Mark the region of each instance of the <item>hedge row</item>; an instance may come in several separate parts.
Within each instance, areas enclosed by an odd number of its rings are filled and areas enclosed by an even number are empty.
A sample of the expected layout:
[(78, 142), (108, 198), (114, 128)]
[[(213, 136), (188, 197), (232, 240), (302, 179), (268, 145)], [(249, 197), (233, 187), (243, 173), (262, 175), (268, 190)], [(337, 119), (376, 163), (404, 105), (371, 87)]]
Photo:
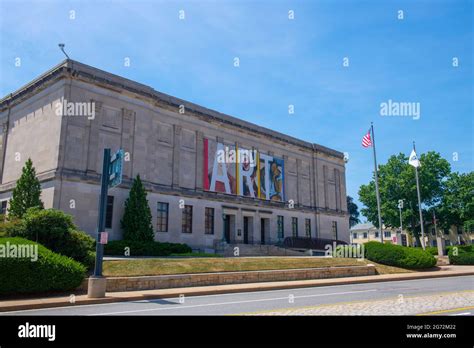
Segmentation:
[[(79, 286), (85, 277), (86, 269), (83, 265), (68, 257), (55, 253), (41, 245), (25, 239), (16, 237), (18, 238), (0, 238), (0, 249), (2, 252), (0, 255), (0, 294), (5, 295), (9, 294), (32, 293), (51, 291), (63, 291), (75, 289)], [(31, 245), (37, 247), (37, 261), (32, 258), (23, 258), (8, 256), (7, 249), (11, 249), (21, 245)]]
[(448, 253), (449, 259), (450, 264), (465, 265), (474, 265), (474, 247), (471, 245), (468, 245), (464, 246), (454, 246), (450, 249)]
[[(446, 247), (446, 254), (450, 255), (449, 254), (449, 252), (454, 248), (458, 248), (458, 250), (465, 250), (470, 251), (472, 246), (473, 245), (450, 245)], [(438, 247), (427, 247), (425, 250), (434, 256), (438, 256)], [(418, 248), (421, 249), (421, 247)]]
[(182, 254), (191, 253), (192, 249), (188, 245), (184, 244), (171, 243), (151, 242), (133, 241), (119, 240), (117, 241), (109, 241), (104, 248), (104, 253), (107, 255), (126, 255), (127, 250), (129, 252), (129, 256), (168, 256), (172, 254)]
[(22, 237), (39, 243), (53, 251), (72, 258), (77, 261), (80, 262), (90, 269), (94, 267), (95, 253), (95, 240), (84, 232), (77, 230), (77, 226), (73, 222), (72, 216), (65, 213), (59, 210), (51, 209), (42, 209), (32, 208), (27, 211), (22, 220), (17, 220), (5, 222), (1, 225), (0, 230), (4, 229), (9, 237)]
[(436, 265), (436, 258), (428, 252), (421, 249), (407, 247), (391, 244), (384, 244), (374, 241), (363, 244), (365, 245), (365, 257), (370, 260), (381, 264), (403, 268), (416, 269), (430, 268)]

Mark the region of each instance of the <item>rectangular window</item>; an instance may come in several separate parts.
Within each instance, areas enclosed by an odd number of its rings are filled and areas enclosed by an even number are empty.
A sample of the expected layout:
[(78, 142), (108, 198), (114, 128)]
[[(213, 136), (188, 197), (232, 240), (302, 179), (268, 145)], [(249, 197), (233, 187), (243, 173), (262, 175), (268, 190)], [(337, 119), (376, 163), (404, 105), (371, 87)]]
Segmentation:
[(367, 239), (368, 234), (365, 232), (363, 234), (363, 238), (366, 239)]
[(278, 237), (279, 239), (283, 239), (284, 237), (284, 217), (280, 215), (278, 215), (277, 218)]
[(105, 219), (105, 228), (112, 228), (113, 210), (114, 200), (114, 196), (107, 196), (106, 214)]
[(6, 215), (7, 211), (7, 205), (8, 201), (6, 200), (5, 200), (1, 202), (0, 209), (0, 214), (2, 215)]
[(437, 246), (437, 241), (436, 240), (432, 240), (432, 246), (435, 247)]
[(157, 232), (167, 232), (168, 230), (168, 226), (169, 208), (169, 204), (164, 202), (158, 202), (157, 205)]
[(389, 231), (384, 231), (384, 237), (386, 238), (390, 238), (391, 236), (391, 232)]
[(357, 233), (353, 233), (353, 239), (357, 239), (358, 237)]
[(379, 232), (375, 232), (375, 238), (379, 238)]
[(189, 205), (185, 205), (182, 215), (182, 233), (192, 233), (192, 217), (193, 207)]
[(305, 231), (306, 237), (311, 237), (311, 219), (305, 219)]
[(333, 239), (336, 240), (337, 240), (338, 236), (337, 225), (337, 221), (332, 221), (332, 231)]
[(205, 210), (205, 234), (214, 234), (214, 208), (210, 208), (206, 207)]
[(294, 217), (292, 217), (292, 235), (293, 237), (297, 237), (298, 235), (298, 218)]

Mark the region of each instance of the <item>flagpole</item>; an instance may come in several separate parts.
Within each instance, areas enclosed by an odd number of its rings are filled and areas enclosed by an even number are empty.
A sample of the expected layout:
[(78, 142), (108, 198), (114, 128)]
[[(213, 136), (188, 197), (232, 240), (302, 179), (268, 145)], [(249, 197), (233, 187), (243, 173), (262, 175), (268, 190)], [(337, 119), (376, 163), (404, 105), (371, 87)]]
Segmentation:
[[(415, 169), (416, 180), (417, 190), (418, 201), (419, 211), (420, 220), (421, 234), (421, 238), (422, 236), (421, 242), (423, 250), (425, 250), (424, 230), (422, 213), (421, 200), (419, 184), (418, 170), (418, 166), (416, 166)], [(415, 141), (413, 141), (413, 149), (416, 153), (415, 145)]]
[(376, 156), (375, 140), (374, 133), (373, 123), (371, 122), (372, 141), (374, 161), (375, 177), (376, 196), (377, 202), (378, 217), (379, 227), (379, 231), (381, 242), (382, 243), (383, 243), (382, 224), (381, 214), (380, 201), (379, 191), (378, 180), (378, 174)]

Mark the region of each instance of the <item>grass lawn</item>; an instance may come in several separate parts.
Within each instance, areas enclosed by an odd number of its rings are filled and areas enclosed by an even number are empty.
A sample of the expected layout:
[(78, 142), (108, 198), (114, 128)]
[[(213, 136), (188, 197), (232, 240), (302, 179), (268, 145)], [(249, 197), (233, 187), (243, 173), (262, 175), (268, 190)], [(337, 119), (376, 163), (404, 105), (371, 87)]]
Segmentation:
[(379, 274), (411, 272), (409, 270), (377, 264), (367, 260), (357, 261), (357, 259), (345, 258), (319, 258), (297, 257), (254, 257), (252, 258), (194, 258), (172, 259), (161, 258), (157, 259), (121, 260), (116, 260), (104, 261), (103, 272), (104, 276), (129, 276), (160, 275), (215, 272), (244, 271), (288, 269), (325, 267), (336, 266), (351, 266), (364, 265), (370, 263), (374, 264)]

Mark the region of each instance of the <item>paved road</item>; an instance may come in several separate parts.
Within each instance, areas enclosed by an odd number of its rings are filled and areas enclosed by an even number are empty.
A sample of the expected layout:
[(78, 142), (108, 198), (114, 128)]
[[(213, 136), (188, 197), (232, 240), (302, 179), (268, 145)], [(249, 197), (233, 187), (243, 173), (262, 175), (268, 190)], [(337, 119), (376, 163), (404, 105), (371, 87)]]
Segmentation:
[(175, 298), (90, 305), (80, 305), (68, 307), (0, 313), (3, 315), (162, 315), (217, 315), (250, 314), (299, 315), (356, 315), (360, 314), (375, 315), (397, 315), (431, 313), (435, 315), (472, 315), (474, 311), (474, 276), (455, 277), (359, 284), (252, 292)]

